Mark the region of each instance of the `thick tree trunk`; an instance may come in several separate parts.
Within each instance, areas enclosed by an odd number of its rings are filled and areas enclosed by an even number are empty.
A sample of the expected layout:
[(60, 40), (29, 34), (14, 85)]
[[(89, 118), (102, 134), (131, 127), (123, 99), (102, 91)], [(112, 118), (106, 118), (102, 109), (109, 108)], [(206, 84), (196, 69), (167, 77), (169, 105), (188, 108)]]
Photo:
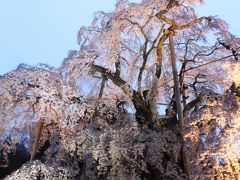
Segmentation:
[(150, 104), (147, 99), (145, 100), (140, 93), (131, 88), (131, 86), (126, 83), (122, 78), (121, 80), (120, 74), (116, 73), (109, 72), (103, 67), (97, 65), (93, 65), (93, 70), (99, 72), (105, 76), (108, 79), (112, 80), (112, 81), (116, 86), (120, 87), (127, 96), (131, 99), (134, 106), (136, 110), (136, 114), (135, 114), (137, 122), (138, 122), (141, 127), (147, 126), (150, 129), (154, 128), (153, 127), (154, 118), (153, 117), (153, 113), (151, 109)]
[(153, 111), (152, 113), (151, 108), (148, 102), (143, 99), (141, 95), (137, 92), (134, 92), (133, 94), (132, 101), (136, 110), (136, 112), (135, 116), (137, 121), (138, 121), (139, 125), (143, 127), (146, 126), (150, 129), (153, 129)]

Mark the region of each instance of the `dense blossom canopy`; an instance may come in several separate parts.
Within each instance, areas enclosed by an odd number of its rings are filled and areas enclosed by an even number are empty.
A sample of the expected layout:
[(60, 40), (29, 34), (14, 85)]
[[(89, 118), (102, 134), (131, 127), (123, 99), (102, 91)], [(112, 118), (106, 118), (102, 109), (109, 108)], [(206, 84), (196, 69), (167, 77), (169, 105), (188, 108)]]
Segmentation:
[[(198, 17), (194, 10), (194, 5), (199, 3), (204, 4), (204, 0), (144, 0), (137, 4), (127, 0), (117, 0), (115, 12), (96, 12), (92, 24), (87, 27), (81, 27), (78, 33), (79, 50), (71, 50), (60, 68), (53, 68), (43, 64), (36, 67), (32, 67), (22, 64), (15, 70), (0, 77), (0, 171), (7, 169), (11, 164), (11, 156), (18, 152), (20, 146), (28, 157), (33, 148), (36, 135), (37, 123), (42, 122), (43, 127), (38, 145), (39, 152), (37, 158), (43, 162), (35, 161), (27, 164), (7, 178), (12, 179), (27, 177), (33, 179), (38, 177), (47, 179), (52, 176), (61, 179), (81, 178), (100, 179), (112, 179), (118, 177), (138, 179), (183, 179), (187, 177), (191, 179), (199, 178), (210, 179), (218, 177), (223, 178), (238, 179), (240, 168), (239, 148), (240, 126), (240, 69), (239, 54), (240, 40), (228, 31), (228, 25), (224, 20), (211, 16)], [(169, 40), (173, 35), (178, 85), (174, 80), (172, 73), (171, 44)], [(184, 121), (182, 126), (178, 118), (176, 104), (177, 98), (176, 89), (180, 90), (180, 102), (183, 108)]]

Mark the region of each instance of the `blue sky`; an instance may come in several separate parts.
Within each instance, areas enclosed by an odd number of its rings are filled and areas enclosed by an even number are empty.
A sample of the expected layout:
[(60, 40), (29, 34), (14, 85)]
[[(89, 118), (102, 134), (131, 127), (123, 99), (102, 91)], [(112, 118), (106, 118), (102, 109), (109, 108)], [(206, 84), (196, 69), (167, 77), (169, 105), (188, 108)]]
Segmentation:
[[(26, 63), (31, 65), (35, 65), (38, 63), (46, 63), (53, 66), (58, 67), (70, 49), (78, 49), (76, 38), (77, 32), (81, 26), (90, 24), (94, 12), (99, 10), (110, 11), (114, 9), (115, 0), (63, 0), (43, 0), (39, 1), (27, 0), (8, 0), (4, 1), (2, 0), (0, 4), (0, 75), (4, 74), (16, 68), (19, 63)], [(218, 15), (229, 23), (232, 32), (240, 36), (240, 12), (238, 8), (240, 5), (240, 0), (207, 0), (206, 6), (196, 8), (200, 15)]]

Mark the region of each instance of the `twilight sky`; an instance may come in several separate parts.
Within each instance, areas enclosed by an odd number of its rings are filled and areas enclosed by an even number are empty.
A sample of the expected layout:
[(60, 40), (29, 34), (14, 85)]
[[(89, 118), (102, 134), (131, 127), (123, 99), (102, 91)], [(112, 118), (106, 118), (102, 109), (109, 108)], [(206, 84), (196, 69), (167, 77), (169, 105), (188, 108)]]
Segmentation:
[[(39, 63), (46, 63), (53, 66), (58, 67), (66, 56), (67, 52), (71, 49), (78, 49), (76, 37), (77, 32), (82, 25), (89, 25), (93, 17), (93, 13), (99, 10), (110, 11), (114, 9), (115, 0), (43, 0), (39, 1), (27, 0), (9, 0), (3, 1), (0, 1), (0, 76), (16, 68), (19, 63), (26, 63), (31, 65), (35, 65)], [(206, 6), (196, 8), (200, 15), (217, 15), (227, 21), (230, 25), (230, 30), (236, 35), (240, 36), (240, 9), (240, 0), (207, 0)], [(137, 2), (141, 0), (133, 0)]]

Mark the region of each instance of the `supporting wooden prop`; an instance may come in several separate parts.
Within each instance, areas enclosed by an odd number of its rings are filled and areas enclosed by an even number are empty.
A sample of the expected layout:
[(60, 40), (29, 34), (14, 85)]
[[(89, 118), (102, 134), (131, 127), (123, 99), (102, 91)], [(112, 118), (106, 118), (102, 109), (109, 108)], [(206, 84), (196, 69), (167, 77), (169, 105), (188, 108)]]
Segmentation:
[(40, 119), (38, 123), (37, 122), (37, 126), (36, 128), (34, 142), (31, 154), (30, 161), (33, 161), (35, 159), (38, 148), (39, 143), (41, 134), (43, 127), (43, 120)]
[(174, 86), (175, 98), (177, 106), (177, 111), (179, 123), (179, 127), (180, 133), (181, 134), (183, 133), (181, 132), (183, 128), (184, 121), (182, 107), (181, 100), (181, 96), (179, 82), (177, 69), (175, 53), (174, 46), (173, 35), (174, 37), (175, 33), (174, 31), (170, 31), (169, 34), (169, 39), (171, 54), (172, 69), (174, 82)]
[(187, 179), (189, 179), (190, 172), (189, 167), (189, 162), (185, 154), (184, 150), (184, 146), (183, 129), (184, 121), (182, 108), (181, 99), (180, 87), (179, 82), (177, 69), (176, 60), (175, 54), (173, 37), (175, 34), (176, 33), (172, 30), (171, 30), (167, 33), (169, 33), (169, 39), (171, 55), (172, 68), (174, 81), (175, 101), (176, 99), (177, 108), (177, 112), (178, 116), (179, 124), (180, 140), (182, 144), (182, 153), (184, 164), (184, 169), (186, 176), (187, 174)]

